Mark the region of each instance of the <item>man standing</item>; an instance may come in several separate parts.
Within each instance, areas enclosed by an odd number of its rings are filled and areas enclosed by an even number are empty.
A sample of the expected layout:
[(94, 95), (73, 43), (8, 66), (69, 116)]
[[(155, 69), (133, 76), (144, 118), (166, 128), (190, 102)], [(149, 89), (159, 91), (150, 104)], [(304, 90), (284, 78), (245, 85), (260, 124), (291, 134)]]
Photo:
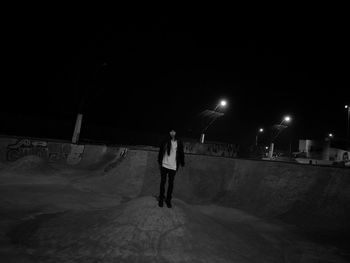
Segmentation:
[[(181, 164), (183, 168), (185, 164), (183, 144), (181, 140), (177, 139), (175, 129), (170, 129), (168, 138), (161, 144), (158, 156), (158, 162), (160, 166), (161, 174), (160, 192), (159, 196), (158, 205), (163, 208), (163, 204), (164, 198), (166, 204), (168, 208), (171, 208), (172, 206), (171, 202), (174, 182), (175, 174)], [(167, 195), (165, 199), (165, 185), (168, 176), (168, 186)]]

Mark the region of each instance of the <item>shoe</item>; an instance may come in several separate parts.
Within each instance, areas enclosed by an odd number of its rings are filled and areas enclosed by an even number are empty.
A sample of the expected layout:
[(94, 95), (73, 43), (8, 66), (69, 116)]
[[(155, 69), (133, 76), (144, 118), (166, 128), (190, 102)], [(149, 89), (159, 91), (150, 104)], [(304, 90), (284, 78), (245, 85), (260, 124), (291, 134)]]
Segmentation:
[(163, 207), (163, 199), (159, 199), (158, 201), (158, 205), (159, 207)]
[(170, 200), (166, 200), (165, 202), (168, 208), (172, 208), (172, 205)]

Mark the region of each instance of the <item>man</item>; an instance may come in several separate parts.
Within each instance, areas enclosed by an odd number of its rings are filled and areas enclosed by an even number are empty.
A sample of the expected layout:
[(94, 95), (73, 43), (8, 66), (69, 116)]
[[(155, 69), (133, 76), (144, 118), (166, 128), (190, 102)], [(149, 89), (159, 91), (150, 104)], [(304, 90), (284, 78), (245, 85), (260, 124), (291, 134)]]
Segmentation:
[[(161, 144), (158, 156), (158, 162), (160, 166), (161, 173), (161, 177), (160, 190), (158, 202), (159, 207), (163, 207), (164, 198), (166, 204), (168, 208), (171, 208), (172, 206), (171, 202), (174, 182), (175, 175), (181, 164), (183, 168), (185, 164), (184, 157), (184, 153), (183, 144), (181, 140), (177, 139), (175, 129), (170, 129), (168, 138)], [(165, 185), (168, 176), (168, 184), (167, 195), (165, 199)]]

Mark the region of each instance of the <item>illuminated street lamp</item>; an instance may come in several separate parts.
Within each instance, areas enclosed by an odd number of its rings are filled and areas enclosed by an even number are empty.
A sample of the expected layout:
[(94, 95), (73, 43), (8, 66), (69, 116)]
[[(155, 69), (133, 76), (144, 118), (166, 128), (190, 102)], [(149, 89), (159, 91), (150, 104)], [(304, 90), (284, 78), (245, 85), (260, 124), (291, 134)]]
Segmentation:
[[(280, 126), (281, 126), (285, 123), (283, 122), (287, 122), (287, 123), (291, 121), (291, 117), (287, 115), (288, 116), (285, 116), (279, 125)], [(279, 131), (272, 141), (274, 141), (278, 136), (282, 130), (283, 129), (279, 129)]]
[(227, 101), (225, 100), (221, 100), (216, 106), (213, 112), (215, 115), (213, 119), (202, 131), (200, 138), (200, 142), (203, 143), (204, 143), (205, 133), (211, 124), (219, 117), (223, 115), (224, 114), (216, 111), (220, 108), (225, 108), (227, 105)]
[(282, 122), (283, 124), (284, 121), (287, 122), (291, 121), (291, 117), (289, 116), (285, 116)]
[(331, 138), (333, 138), (333, 134), (331, 133), (330, 133), (327, 135)]
[(265, 131), (263, 130), (265, 129), (261, 128), (257, 131), (259, 132), (256, 134), (256, 146), (258, 146), (258, 137), (259, 133), (263, 133)]
[(223, 99), (220, 103), (220, 106), (225, 107), (227, 104), (228, 103), (224, 100)]
[[(270, 147), (269, 156), (271, 158), (273, 157), (274, 147), (274, 141), (276, 140), (280, 133), (281, 133), (282, 129), (279, 129), (279, 130), (276, 136), (272, 139)], [(286, 122), (287, 122), (287, 123), (291, 121), (292, 118), (288, 115), (284, 117), (279, 125), (280, 126), (284, 125), (282, 124)]]
[(215, 111), (220, 108), (225, 108), (227, 105), (227, 101), (225, 100), (221, 100), (216, 106), (214, 110)]

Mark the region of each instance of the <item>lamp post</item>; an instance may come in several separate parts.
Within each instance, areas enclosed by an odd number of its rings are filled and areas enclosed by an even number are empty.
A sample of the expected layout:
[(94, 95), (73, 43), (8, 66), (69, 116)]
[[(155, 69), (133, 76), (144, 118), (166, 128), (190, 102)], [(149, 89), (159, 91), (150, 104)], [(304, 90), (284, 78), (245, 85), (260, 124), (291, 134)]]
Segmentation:
[(347, 109), (347, 132), (346, 136), (349, 142), (350, 138), (349, 130), (350, 114), (350, 105), (345, 105), (345, 109)]
[[(269, 151), (269, 158), (272, 158), (273, 157), (274, 147), (274, 142), (277, 138), (278, 137), (282, 130), (283, 129), (280, 129), (277, 134), (271, 141), (271, 143)], [(284, 122), (288, 122), (287, 123), (291, 121), (291, 117), (289, 116), (285, 116), (279, 125), (280, 127)]]
[(217, 116), (212, 119), (209, 123), (202, 131), (200, 138), (200, 143), (204, 143), (205, 135), (205, 133), (211, 124), (219, 117), (223, 115), (223, 113), (220, 113), (216, 111), (220, 108), (223, 108), (227, 106), (227, 101), (225, 100), (221, 100), (216, 106), (213, 112), (213, 114), (214, 112)]
[[(84, 106), (86, 99), (86, 90), (85, 88), (85, 93), (82, 97), (80, 103), (76, 120), (73, 133), (72, 139), (72, 143), (74, 144), (78, 143), (81, 131), (81, 129), (83, 114), (82, 114)], [(91, 81), (95, 82), (96, 80), (96, 76), (99, 70), (103, 67), (108, 65), (105, 61), (104, 63), (98, 64), (93, 74), (93, 80)]]
[(256, 134), (256, 146), (258, 146), (258, 137), (259, 133), (263, 133), (265, 131), (263, 130), (265, 129), (261, 128), (257, 131), (259, 132)]

